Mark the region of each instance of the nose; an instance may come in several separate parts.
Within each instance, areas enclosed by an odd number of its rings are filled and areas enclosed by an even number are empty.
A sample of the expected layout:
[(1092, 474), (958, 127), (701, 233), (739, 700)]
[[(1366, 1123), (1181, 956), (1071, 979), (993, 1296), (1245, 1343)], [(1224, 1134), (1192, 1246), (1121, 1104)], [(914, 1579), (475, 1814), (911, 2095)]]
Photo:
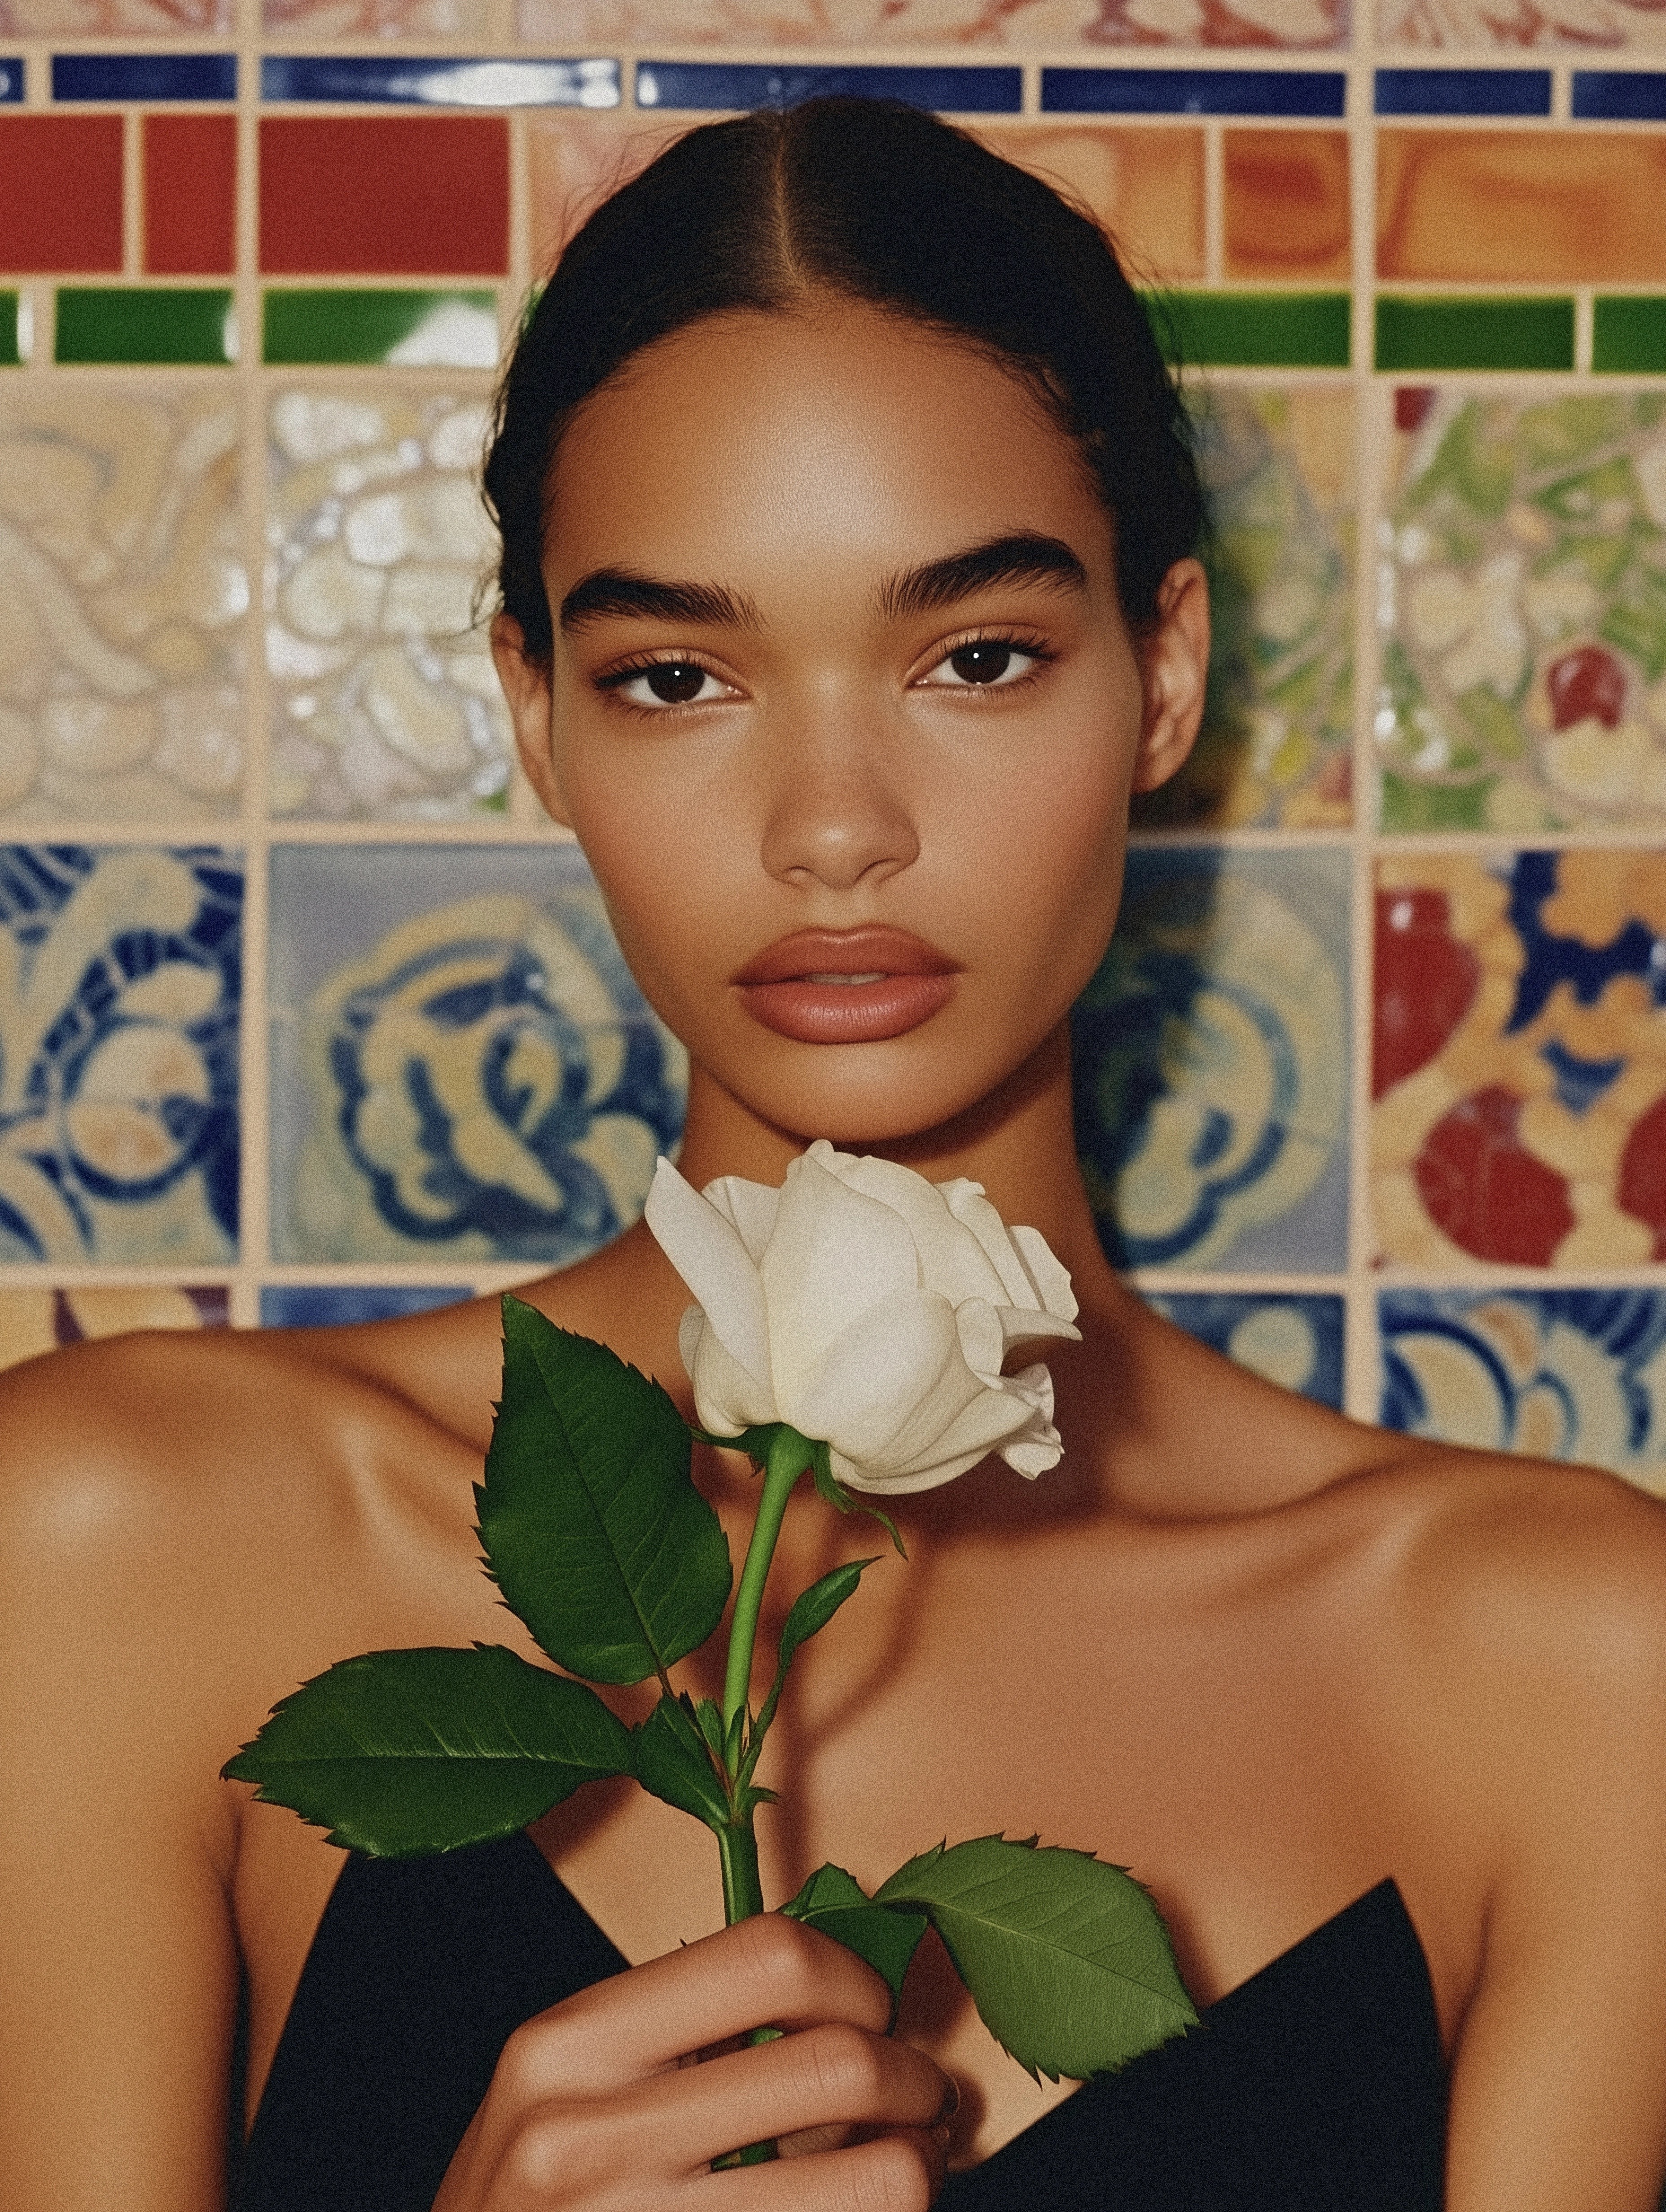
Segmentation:
[(766, 871), (781, 881), (843, 891), (865, 882), (880, 884), (917, 860), (921, 847), (913, 811), (899, 785), (895, 762), (885, 759), (882, 732), (859, 732), (843, 726), (842, 716), (795, 716), (793, 728), (774, 747), (774, 787), (765, 820), (762, 857)]

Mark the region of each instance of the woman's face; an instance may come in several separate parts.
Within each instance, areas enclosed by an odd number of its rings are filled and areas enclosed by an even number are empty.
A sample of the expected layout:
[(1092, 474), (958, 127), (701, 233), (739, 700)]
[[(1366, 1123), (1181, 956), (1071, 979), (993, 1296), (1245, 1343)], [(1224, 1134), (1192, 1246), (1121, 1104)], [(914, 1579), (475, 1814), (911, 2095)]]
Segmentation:
[(1207, 647), (1207, 606), (1195, 562), (1171, 571), (1160, 629), (1137, 650), (1118, 607), (1111, 528), (1074, 448), (1011, 374), (970, 349), (876, 310), (830, 301), (798, 313), (726, 313), (656, 344), (583, 407), (560, 446), (543, 571), (557, 630), (548, 677), (520, 658), (515, 625), (501, 620), (495, 637), (527, 769), (553, 815), (576, 830), (605, 896), (623, 950), (655, 1008), (688, 1046), (697, 1072), (763, 1120), (797, 1136), (876, 1144), (935, 1128), (978, 1103), (1020, 1067), (1057, 1027), (1101, 958), (1118, 905), (1128, 794), (1172, 773), (1196, 731)]

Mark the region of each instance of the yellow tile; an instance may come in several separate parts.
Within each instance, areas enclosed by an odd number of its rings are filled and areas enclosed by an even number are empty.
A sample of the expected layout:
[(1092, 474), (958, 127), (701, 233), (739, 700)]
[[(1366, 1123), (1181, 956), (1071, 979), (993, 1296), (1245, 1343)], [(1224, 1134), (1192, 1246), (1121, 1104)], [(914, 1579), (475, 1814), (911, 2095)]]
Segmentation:
[(994, 151), (1032, 170), (1084, 204), (1111, 236), (1135, 282), (1197, 280), (1205, 275), (1203, 136), (1196, 126), (1080, 126), (1034, 130), (986, 125), (976, 133)]
[(1385, 278), (1505, 283), (1666, 282), (1666, 137), (1659, 133), (1395, 128), (1378, 132), (1377, 266)]
[(1347, 133), (1335, 129), (1228, 129), (1225, 132), (1225, 273), (1231, 277), (1274, 280), (1343, 278), (1350, 275), (1349, 151)]

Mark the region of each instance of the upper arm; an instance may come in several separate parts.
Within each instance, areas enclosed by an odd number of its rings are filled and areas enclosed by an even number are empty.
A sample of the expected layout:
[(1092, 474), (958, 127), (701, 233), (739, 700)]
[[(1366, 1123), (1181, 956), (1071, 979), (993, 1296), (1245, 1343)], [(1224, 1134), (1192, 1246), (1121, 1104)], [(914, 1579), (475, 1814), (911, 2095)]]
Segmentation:
[[(126, 1434), (119, 1365), (107, 1359), (65, 1376), (42, 1370), (0, 1384), (0, 2204), (25, 2212), (215, 2212), (224, 2198), (227, 2070), (238, 1985), (228, 1899), (229, 1814), (215, 1795), (204, 1695), (212, 1680), (189, 1587), (192, 1562), (177, 1490), (147, 1464), (147, 1441)], [(102, 1369), (113, 1386), (107, 1401), (64, 1386), (100, 1382)]]
[(1652, 1504), (1597, 1494), (1590, 1514), (1580, 1507), (1522, 1548), (1511, 1544), (1468, 1625), (1482, 1632), (1473, 1656), (1471, 1790), (1456, 1801), (1456, 1819), (1473, 1818), (1479, 1838), (1453, 1837), (1458, 1850), (1479, 1843), (1493, 1861), (1481, 1964), (1454, 2051), (1447, 2198), (1452, 2212), (1655, 2212), (1666, 2166), (1666, 1520)]

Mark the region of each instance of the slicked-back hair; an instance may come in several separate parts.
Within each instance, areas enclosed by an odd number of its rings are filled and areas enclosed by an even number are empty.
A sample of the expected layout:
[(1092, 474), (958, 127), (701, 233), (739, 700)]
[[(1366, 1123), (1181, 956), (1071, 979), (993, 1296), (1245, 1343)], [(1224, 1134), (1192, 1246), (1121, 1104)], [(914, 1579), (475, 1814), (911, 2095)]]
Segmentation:
[(1079, 447), (1115, 526), (1119, 592), (1125, 617), (1137, 632), (1154, 621), (1158, 586), (1170, 565), (1194, 550), (1203, 527), (1203, 504), (1183, 410), (1141, 305), (1106, 237), (1090, 217), (1041, 180), (928, 114), (891, 102), (830, 97), (692, 130), (600, 205), (569, 242), (525, 328), (501, 384), (483, 486), (502, 541), (500, 602), (521, 629), (528, 657), (546, 663), (552, 646), (551, 617), (541, 574), (548, 484), (561, 435), (578, 408), (646, 347), (709, 316), (737, 310), (787, 312), (820, 293), (868, 304), (972, 345), (1018, 373)]

